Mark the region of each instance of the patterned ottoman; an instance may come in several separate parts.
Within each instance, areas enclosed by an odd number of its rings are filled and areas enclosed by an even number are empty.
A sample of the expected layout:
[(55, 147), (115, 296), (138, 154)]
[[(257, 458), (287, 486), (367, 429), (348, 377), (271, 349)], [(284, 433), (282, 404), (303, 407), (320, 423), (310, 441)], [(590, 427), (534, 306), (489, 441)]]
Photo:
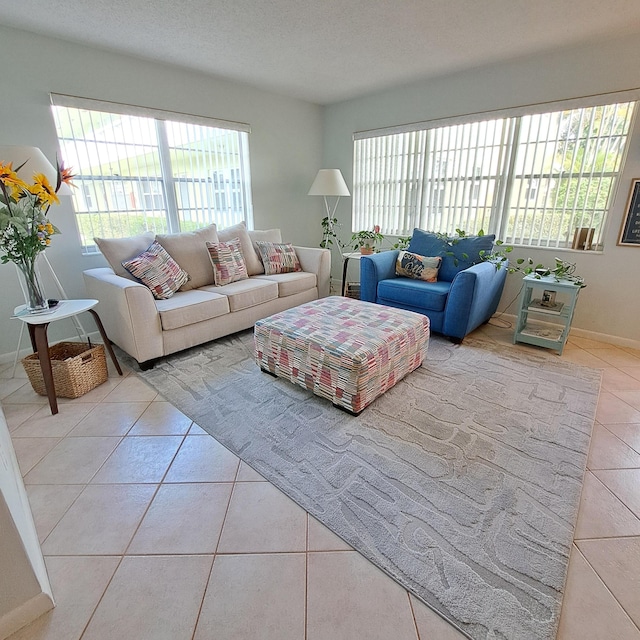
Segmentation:
[(429, 336), (429, 318), (420, 314), (348, 298), (334, 296), (313, 301), (257, 321), (254, 333), (256, 362), (265, 371), (293, 382), (353, 413), (358, 413), (407, 374), (420, 366), (427, 351)]

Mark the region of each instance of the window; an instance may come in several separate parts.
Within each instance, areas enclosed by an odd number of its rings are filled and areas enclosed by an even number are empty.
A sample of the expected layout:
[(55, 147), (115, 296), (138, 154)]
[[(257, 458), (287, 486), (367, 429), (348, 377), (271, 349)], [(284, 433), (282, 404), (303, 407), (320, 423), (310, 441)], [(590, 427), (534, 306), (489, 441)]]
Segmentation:
[(247, 125), (226, 122), (56, 95), (52, 95), (52, 107), (63, 159), (76, 175), (73, 199), (83, 250), (87, 253), (98, 253), (93, 237), (124, 237), (150, 231), (161, 233), (187, 231), (213, 223), (224, 228), (244, 220), (250, 225), (252, 221)]
[(537, 178), (531, 178), (529, 180), (527, 189), (525, 197), (527, 200), (531, 200), (535, 201), (537, 196), (539, 179)]
[(354, 231), (380, 225), (383, 234), (410, 235), (414, 227), (452, 234), (457, 227), (473, 234), (483, 229), (512, 244), (546, 247), (570, 247), (576, 228), (594, 228), (594, 245), (601, 246), (607, 212), (615, 192), (616, 181), (622, 169), (627, 140), (634, 114), (635, 101), (483, 120), (477, 120), (430, 128), (408, 127), (406, 131), (363, 133), (354, 136), (354, 193), (352, 226)]

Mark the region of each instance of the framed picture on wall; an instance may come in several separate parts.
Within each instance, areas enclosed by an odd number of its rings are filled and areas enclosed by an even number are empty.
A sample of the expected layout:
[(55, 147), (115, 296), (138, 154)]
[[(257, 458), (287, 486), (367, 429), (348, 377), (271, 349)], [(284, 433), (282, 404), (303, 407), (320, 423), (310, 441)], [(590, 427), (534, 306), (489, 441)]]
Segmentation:
[(617, 244), (625, 246), (640, 246), (640, 179), (634, 179), (632, 182), (629, 197), (625, 211), (626, 213), (622, 223), (619, 239)]

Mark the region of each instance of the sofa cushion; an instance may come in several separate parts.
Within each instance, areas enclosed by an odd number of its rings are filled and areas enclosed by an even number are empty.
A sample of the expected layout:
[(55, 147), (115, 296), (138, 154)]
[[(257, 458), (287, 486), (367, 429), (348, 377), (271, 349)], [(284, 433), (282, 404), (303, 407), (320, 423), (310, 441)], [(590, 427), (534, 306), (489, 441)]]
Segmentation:
[(383, 280), (378, 283), (377, 297), (383, 301), (388, 301), (412, 308), (419, 308), (428, 311), (443, 311), (446, 303), (451, 286), (451, 282), (443, 281), (432, 283), (401, 277)]
[(255, 276), (256, 279), (269, 280), (278, 283), (278, 297), (282, 298), (312, 289), (317, 286), (317, 279), (315, 274), (304, 272), (293, 272), (281, 274)]
[(202, 286), (213, 284), (214, 280), (213, 270), (205, 242), (218, 243), (218, 237), (215, 223), (208, 226), (194, 231), (174, 234), (160, 234), (156, 236), (156, 241), (160, 243), (172, 257), (190, 276), (190, 280), (179, 289), (182, 291), (196, 289)]
[(154, 241), (148, 249), (130, 260), (123, 262), (122, 266), (136, 278), (149, 288), (156, 299), (168, 299), (188, 280), (188, 275), (158, 242)]
[(415, 228), (408, 249), (411, 252), (426, 256), (432, 256), (441, 255), (443, 259), (439, 274), (439, 279), (451, 282), (457, 273), (481, 261), (479, 251), (491, 252), (496, 234), (491, 234), (482, 236), (452, 237), (447, 242), (433, 233)]
[(245, 264), (239, 238), (234, 238), (228, 242), (210, 243), (206, 243), (214, 273), (214, 285), (221, 286), (248, 278), (247, 270)]
[(264, 267), (264, 271), (266, 275), (270, 275), (293, 272), (303, 271), (294, 248), (291, 243), (279, 243), (265, 242), (257, 241), (257, 245)]
[(205, 287), (204, 290), (222, 294), (228, 297), (230, 311), (233, 312), (252, 307), (278, 298), (278, 283), (252, 277), (246, 280), (243, 280), (220, 287)]
[(170, 300), (157, 300), (156, 305), (159, 313), (162, 329), (166, 331), (179, 328), (227, 314), (230, 310), (227, 297), (217, 293), (201, 290), (178, 291)]
[(260, 259), (260, 254), (257, 247), (257, 241), (266, 242), (281, 243), (282, 241), (281, 233), (280, 229), (271, 229), (267, 230), (248, 230), (248, 233), (253, 245), (256, 254)]
[(397, 275), (429, 282), (436, 282), (438, 278), (438, 273), (442, 260), (441, 256), (430, 257), (417, 254), (407, 251), (401, 250), (396, 261), (395, 271)]
[(151, 245), (156, 235), (152, 232), (148, 232), (137, 236), (121, 238), (102, 238), (94, 237), (94, 241), (116, 275), (135, 281), (137, 280), (123, 267), (122, 263), (128, 261), (147, 249)]
[(264, 269), (261, 261), (253, 248), (253, 244), (247, 230), (244, 222), (242, 222), (218, 231), (218, 235), (219, 241), (226, 242), (234, 238), (239, 238), (248, 275), (250, 276), (264, 273)]

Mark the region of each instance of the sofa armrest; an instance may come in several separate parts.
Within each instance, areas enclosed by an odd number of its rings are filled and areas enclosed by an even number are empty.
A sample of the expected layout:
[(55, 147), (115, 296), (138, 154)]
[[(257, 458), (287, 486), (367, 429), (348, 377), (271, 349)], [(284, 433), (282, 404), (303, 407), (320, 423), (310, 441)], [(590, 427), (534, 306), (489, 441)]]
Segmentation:
[(330, 287), (331, 257), (330, 251), (326, 249), (309, 247), (300, 247), (296, 246), (294, 247), (303, 271), (310, 273), (315, 273), (317, 282), (318, 296), (321, 298), (329, 295)]
[(377, 296), (377, 286), (380, 281), (396, 277), (395, 270), (396, 261), (399, 253), (399, 250), (390, 250), (374, 254), (361, 256), (360, 261), (360, 300), (371, 302), (376, 302)]
[(507, 272), (505, 267), (498, 269), (492, 262), (481, 262), (458, 273), (454, 278), (446, 304), (442, 334), (461, 339), (491, 317), (496, 310), (503, 290)]
[(110, 340), (116, 344), (139, 362), (144, 362), (164, 355), (164, 349), (160, 317), (152, 293), (146, 286), (115, 274), (110, 267), (85, 270), (83, 275), (88, 296), (99, 301), (97, 310)]

